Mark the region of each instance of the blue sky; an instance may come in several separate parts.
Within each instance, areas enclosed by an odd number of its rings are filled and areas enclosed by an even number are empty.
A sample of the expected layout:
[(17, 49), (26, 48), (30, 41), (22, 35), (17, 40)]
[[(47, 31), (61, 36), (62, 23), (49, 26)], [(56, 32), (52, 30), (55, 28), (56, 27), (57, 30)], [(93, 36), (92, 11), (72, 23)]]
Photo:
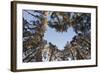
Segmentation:
[(58, 47), (58, 49), (63, 50), (65, 45), (67, 42), (68, 40), (70, 42), (72, 39), (76, 34), (71, 26), (70, 28), (69, 28), (67, 32), (56, 32), (55, 29), (53, 29), (49, 27), (48, 26), (47, 30), (44, 35), (44, 39), (48, 41), (49, 42), (50, 42)]

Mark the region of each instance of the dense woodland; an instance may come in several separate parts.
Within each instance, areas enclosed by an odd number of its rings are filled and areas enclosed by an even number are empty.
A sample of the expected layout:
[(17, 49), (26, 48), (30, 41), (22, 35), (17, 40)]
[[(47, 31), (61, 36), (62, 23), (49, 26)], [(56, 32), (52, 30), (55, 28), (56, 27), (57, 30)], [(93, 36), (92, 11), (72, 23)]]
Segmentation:
[[(33, 18), (32, 21), (29, 21), (27, 17), (26, 19), (23, 14), (23, 62), (27, 63), (28, 62), (37, 62), (54, 61), (63, 61), (76, 60), (80, 60), (91, 59), (91, 15), (90, 13), (86, 13), (70, 12), (65, 12), (47, 11), (27, 10), (23, 10), (23, 13), (25, 13)], [(43, 39), (45, 33), (47, 29), (47, 25), (48, 26), (53, 29), (56, 29), (54, 30), (58, 33), (68, 32), (66, 31), (70, 28), (68, 27), (72, 27), (77, 35), (76, 34), (69, 43), (67, 40), (64, 48), (64, 50), (59, 50), (59, 48), (55, 45), (50, 42), (46, 41), (48, 40)]]

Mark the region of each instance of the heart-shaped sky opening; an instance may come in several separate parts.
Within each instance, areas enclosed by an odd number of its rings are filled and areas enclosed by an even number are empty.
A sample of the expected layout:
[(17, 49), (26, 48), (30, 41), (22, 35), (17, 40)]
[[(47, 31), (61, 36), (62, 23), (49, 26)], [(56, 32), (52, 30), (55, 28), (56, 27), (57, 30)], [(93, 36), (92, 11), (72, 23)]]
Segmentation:
[(44, 37), (43, 37), (46, 41), (47, 39), (48, 44), (50, 42), (54, 45), (56, 45), (59, 50), (63, 50), (66, 43), (71, 41), (72, 39), (76, 34), (72, 27), (69, 27), (67, 31), (68, 32), (58, 32), (54, 29), (49, 27), (50, 26), (47, 26), (47, 30), (44, 34)]

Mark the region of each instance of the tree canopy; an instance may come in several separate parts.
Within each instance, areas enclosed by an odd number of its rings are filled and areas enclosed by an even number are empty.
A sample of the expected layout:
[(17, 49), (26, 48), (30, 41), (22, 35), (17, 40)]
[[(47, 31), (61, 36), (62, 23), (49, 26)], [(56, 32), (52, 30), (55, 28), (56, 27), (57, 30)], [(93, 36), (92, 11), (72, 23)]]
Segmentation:
[[(67, 42), (66, 43), (63, 51), (59, 50), (57, 46), (52, 44), (53, 43), (49, 42), (49, 48), (50, 49), (54, 51), (50, 51), (51, 55), (49, 61), (53, 61), (54, 60), (54, 56), (59, 53), (60, 57), (56, 56), (59, 58), (56, 60), (69, 60), (69, 57), (72, 61), (73, 60), (90, 59), (91, 57), (91, 14), (89, 13), (70, 12), (63, 12), (51, 11), (47, 11), (31, 10), (23, 10), (23, 62), (34, 62), (43, 61), (42, 58), (42, 51), (47, 44), (48, 42), (44, 39), (43, 38), (44, 34), (47, 29), (46, 27), (48, 26), (58, 32), (58, 33), (67, 32), (68, 28), (71, 27), (72, 27), (77, 35), (76, 34), (70, 42), (65, 41)], [(24, 16), (27, 15), (31, 17), (31, 21), (30, 21), (27, 19), (29, 18)], [(53, 53), (56, 51), (58, 51), (58, 53)]]

